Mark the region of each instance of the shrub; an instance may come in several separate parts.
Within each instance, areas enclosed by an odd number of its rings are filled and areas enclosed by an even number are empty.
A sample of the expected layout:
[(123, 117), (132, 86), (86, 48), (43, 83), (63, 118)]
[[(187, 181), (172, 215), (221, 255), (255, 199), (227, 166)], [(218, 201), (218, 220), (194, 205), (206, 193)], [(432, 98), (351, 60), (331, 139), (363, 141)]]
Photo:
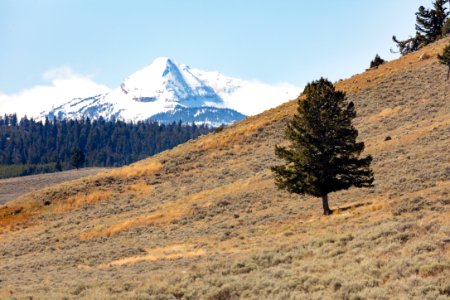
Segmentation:
[(383, 59), (377, 54), (373, 60), (371, 61), (370, 66), (371, 70), (373, 68), (376, 68), (381, 65), (385, 63), (385, 60)]

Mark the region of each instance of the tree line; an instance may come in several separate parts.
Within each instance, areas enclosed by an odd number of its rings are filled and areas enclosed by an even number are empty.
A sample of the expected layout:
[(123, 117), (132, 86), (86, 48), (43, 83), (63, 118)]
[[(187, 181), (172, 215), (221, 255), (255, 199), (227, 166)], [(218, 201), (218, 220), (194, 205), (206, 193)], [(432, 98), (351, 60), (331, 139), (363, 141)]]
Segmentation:
[[(113, 167), (125, 165), (168, 149), (211, 131), (206, 125), (186, 125), (181, 123), (161, 124), (154, 121), (141, 121), (134, 123), (128, 123), (121, 121), (107, 121), (102, 118), (92, 120), (88, 118), (72, 120), (53, 120), (37, 121), (24, 117), (19, 120), (17, 115), (6, 115), (0, 118), (0, 163), (2, 167), (15, 165), (16, 174), (10, 175), (22, 175), (68, 169), (72, 167), (72, 163), (74, 151), (81, 151), (84, 157), (84, 166)], [(26, 167), (17, 168), (18, 165)]]

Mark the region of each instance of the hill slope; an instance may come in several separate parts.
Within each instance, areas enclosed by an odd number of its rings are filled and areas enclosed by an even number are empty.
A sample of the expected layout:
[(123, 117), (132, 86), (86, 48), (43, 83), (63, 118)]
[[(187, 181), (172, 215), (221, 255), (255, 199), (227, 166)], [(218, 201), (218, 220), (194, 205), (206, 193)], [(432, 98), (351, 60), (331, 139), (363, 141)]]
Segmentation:
[(73, 170), (63, 171), (55, 173), (32, 175), (4, 179), (0, 179), (0, 204), (3, 204), (24, 194), (60, 183), (81, 178), (98, 174), (107, 170), (107, 168), (84, 168), (79, 170)]
[[(237, 123), (220, 132), (208, 135), (127, 167), (26, 195), (0, 208), (1, 241), (0, 246), (0, 297), (32, 295), (36, 298), (76, 298), (197, 299), (268, 298), (272, 299), (301, 298), (383, 299), (394, 298), (443, 299), (450, 296), (450, 151), (450, 83), (445, 81), (446, 70), (435, 58), (449, 38), (405, 57), (338, 83), (337, 88), (346, 91), (350, 100), (355, 102), (358, 114), (356, 125), (366, 145), (366, 153), (374, 155), (375, 188), (371, 190), (349, 190), (330, 195), (331, 206), (340, 211), (330, 217), (322, 217), (319, 199), (288, 194), (275, 188), (269, 167), (278, 162), (273, 152), (275, 143), (283, 143), (284, 126), (296, 109), (295, 100)], [(419, 56), (426, 51), (432, 58), (419, 62)]]

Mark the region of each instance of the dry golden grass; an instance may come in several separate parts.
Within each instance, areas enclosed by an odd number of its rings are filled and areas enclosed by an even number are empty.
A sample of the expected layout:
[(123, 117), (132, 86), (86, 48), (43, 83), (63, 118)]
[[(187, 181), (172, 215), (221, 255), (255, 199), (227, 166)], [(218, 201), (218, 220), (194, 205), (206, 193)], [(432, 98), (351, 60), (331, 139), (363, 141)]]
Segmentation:
[(126, 192), (130, 194), (131, 195), (135, 196), (137, 200), (142, 199), (151, 193), (154, 189), (154, 187), (143, 182), (139, 182), (134, 184), (128, 185), (126, 187)]
[(92, 230), (85, 232), (80, 235), (80, 240), (87, 240), (100, 237), (108, 237), (116, 234), (120, 232), (134, 228), (157, 224), (168, 224), (168, 222), (174, 218), (182, 215), (182, 212), (175, 212), (173, 211), (169, 213), (158, 213), (136, 218), (131, 220), (123, 221), (107, 228), (97, 229)]
[(375, 123), (380, 122), (381, 119), (394, 115), (402, 113), (407, 113), (409, 110), (409, 108), (401, 107), (402, 106), (397, 106), (393, 108), (389, 108), (383, 109), (380, 113), (370, 116), (367, 120), (367, 122), (371, 123)]
[[(355, 75), (348, 79), (337, 83), (337, 88), (347, 92), (356, 92), (377, 86), (384, 80), (392, 76), (405, 70), (409, 70), (413, 68), (418, 68), (431, 63), (448, 43), (449, 39), (447, 38), (439, 41), (430, 46), (424, 48), (416, 52), (411, 53), (400, 58), (389, 62), (378, 67), (378, 68), (370, 70), (361, 74)], [(420, 57), (425, 53), (431, 57), (420, 62)]]
[(45, 188), (46, 187), (73, 180), (89, 176), (95, 175), (108, 169), (102, 168), (82, 168), (84, 169), (64, 171), (55, 173), (33, 175), (21, 177), (10, 178), (4, 179), (0, 179), (0, 204), (3, 204), (9, 201), (27, 193)]
[(9, 209), (5, 215), (2, 211), (1, 213), (2, 213), (0, 220), (0, 234), (3, 234), (9, 232), (15, 231), (20, 229), (21, 225), (23, 226), (27, 226), (32, 224), (30, 221), (33, 216), (37, 215), (37, 213), (33, 213), (29, 212), (25, 213), (21, 213), (21, 209), (20, 207), (15, 210), (10, 211)]
[(143, 227), (151, 225), (161, 225), (168, 224), (173, 221), (182, 217), (188, 217), (192, 216), (192, 205), (195, 205), (196, 208), (200, 207), (209, 208), (217, 199), (221, 199), (225, 195), (232, 195), (244, 191), (251, 190), (251, 186), (253, 183), (253, 188), (261, 183), (252, 179), (238, 181), (231, 184), (212, 189), (187, 196), (168, 203), (159, 207), (158, 211), (150, 214), (118, 222), (103, 228), (98, 228), (85, 232), (80, 235), (80, 239), (85, 240), (101, 237), (108, 237), (130, 229)]
[(36, 222), (31, 222), (32, 217), (39, 214), (41, 211), (41, 207), (34, 201), (27, 197), (25, 197), (24, 201), (19, 202), (9, 203), (3, 206), (0, 206), (0, 234), (10, 231), (14, 231), (21, 227), (17, 225), (27, 226), (27, 225)]
[(176, 244), (146, 250), (147, 254), (119, 259), (111, 261), (108, 265), (103, 264), (97, 267), (102, 268), (106, 268), (114, 266), (118, 266), (134, 264), (145, 261), (172, 260), (186, 258), (196, 257), (200, 256), (204, 256), (207, 252), (203, 249), (195, 249), (195, 245), (187, 244)]
[[(30, 194), (20, 197), (18, 200), (11, 202), (0, 208), (0, 234), (9, 230), (13, 230), (17, 229), (17, 224), (24, 224), (34, 216), (39, 214), (52, 212), (61, 213), (66, 213), (71, 210), (77, 209), (87, 205), (109, 200), (115, 195), (123, 193), (122, 189), (116, 190), (112, 190), (113, 186), (106, 187), (111, 190), (99, 190), (94, 186), (83, 186), (92, 181), (103, 181), (108, 178), (125, 179), (132, 177), (144, 178), (153, 175), (161, 170), (162, 165), (159, 161), (149, 160), (145, 160), (128, 166), (101, 173), (97, 175), (64, 183), (59, 186), (43, 189), (41, 195), (37, 196)], [(133, 182), (125, 186), (125, 190), (138, 196), (143, 196), (151, 192), (152, 187), (143, 182)], [(50, 195), (58, 195), (57, 199), (50, 199)]]
[(70, 197), (63, 202), (58, 202), (52, 211), (59, 213), (63, 213), (82, 207), (86, 205), (95, 204), (100, 202), (110, 200), (112, 193), (109, 191), (95, 191), (85, 194), (78, 194), (74, 196)]
[[(25, 226), (27, 224), (36, 223), (36, 221), (30, 222), (31, 218), (47, 211), (51, 211), (52, 207), (46, 206), (46, 198), (43, 198), (42, 201), (37, 201), (32, 194), (26, 194), (34, 190), (39, 190), (38, 186), (42, 186), (41, 190), (42, 194), (52, 193), (53, 188), (48, 186), (54, 185), (63, 182), (59, 189), (70, 189), (72, 184), (67, 182), (73, 181), (73, 186), (77, 186), (83, 179), (78, 178), (95, 178), (95, 175), (105, 170), (98, 168), (90, 168), (83, 170), (75, 170), (52, 174), (45, 174), (22, 177), (23, 178), (12, 178), (4, 180), (7, 183), (2, 187), (11, 189), (14, 186), (13, 194), (21, 195), (18, 200), (7, 203), (0, 207), (0, 234), (12, 230), (20, 229), (17, 225), (21, 224)], [(23, 182), (17, 182), (22, 179)]]
[(148, 176), (152, 175), (160, 171), (163, 165), (158, 161), (151, 161), (144, 163), (137, 163), (110, 171), (101, 175), (107, 176), (111, 176), (117, 178), (141, 177)]
[(447, 130), (450, 126), (450, 113), (439, 116), (432, 120), (427, 120), (419, 121), (413, 124), (409, 124), (404, 126), (399, 126), (395, 129), (390, 132), (391, 135), (395, 136), (395, 141), (391, 141), (382, 143), (379, 139), (379, 137), (371, 138), (366, 139), (366, 152), (371, 153), (376, 153), (382, 150), (388, 150), (393, 148), (400, 143), (404, 146), (417, 143), (418, 139), (428, 136), (432, 132), (438, 129)]

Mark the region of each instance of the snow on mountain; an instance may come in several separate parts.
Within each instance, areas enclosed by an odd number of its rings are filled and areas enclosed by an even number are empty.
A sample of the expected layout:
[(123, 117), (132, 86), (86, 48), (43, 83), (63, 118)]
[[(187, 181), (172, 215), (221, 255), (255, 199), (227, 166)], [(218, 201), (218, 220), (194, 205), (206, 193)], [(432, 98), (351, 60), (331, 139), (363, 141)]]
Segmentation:
[(266, 84), (227, 77), (217, 72), (209, 72), (193, 69), (186, 65), (176, 63), (168, 58), (162, 57), (155, 60), (150, 65), (126, 78), (117, 88), (108, 93), (85, 98), (77, 98), (42, 114), (40, 117), (75, 118), (86, 117), (95, 118), (102, 117), (106, 119), (120, 119), (129, 121), (148, 120), (156, 120), (160, 122), (169, 122), (178, 121), (217, 126), (221, 124), (230, 124), (243, 118), (247, 115), (255, 114), (294, 98), (299, 94), (300, 89), (290, 85), (271, 86)]

